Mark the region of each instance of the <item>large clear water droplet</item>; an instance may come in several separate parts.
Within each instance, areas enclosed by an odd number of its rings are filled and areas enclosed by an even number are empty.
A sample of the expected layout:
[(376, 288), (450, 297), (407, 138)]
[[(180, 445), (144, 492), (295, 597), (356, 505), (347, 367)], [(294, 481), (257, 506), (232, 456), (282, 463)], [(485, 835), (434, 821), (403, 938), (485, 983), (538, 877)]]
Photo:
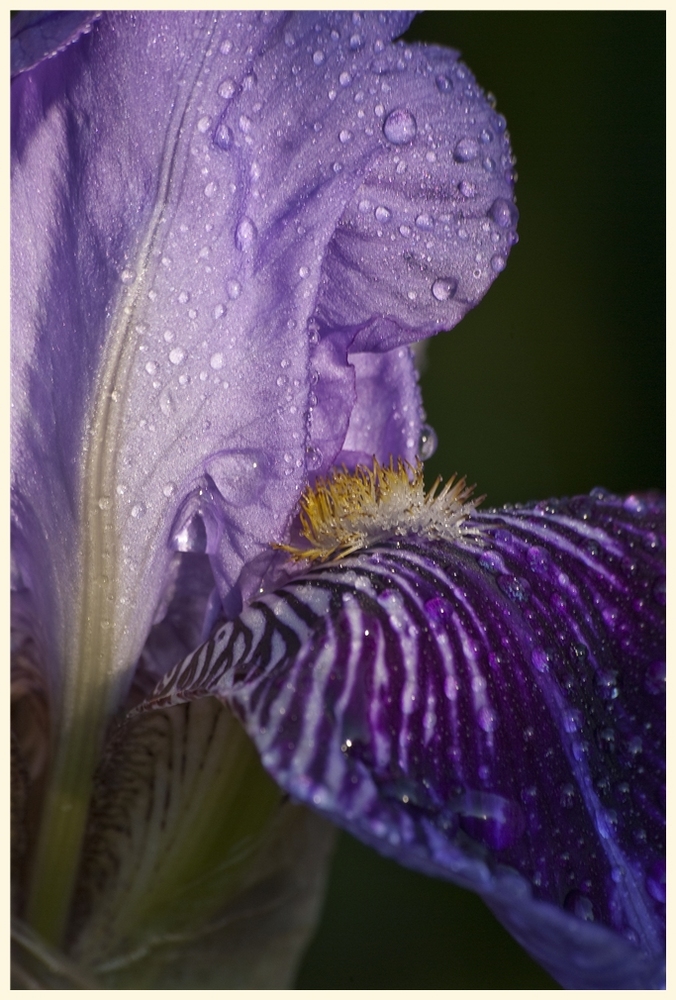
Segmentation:
[(215, 554), (218, 550), (224, 528), (225, 518), (219, 505), (217, 491), (209, 486), (209, 480), (206, 476), (204, 484), (188, 495), (181, 505), (172, 525), (169, 545), (174, 551), (201, 554)]
[(488, 212), (488, 214), (499, 227), (504, 228), (512, 228), (516, 225), (519, 215), (517, 208), (511, 201), (501, 198), (497, 198), (492, 204)]
[(412, 142), (417, 133), (417, 123), (415, 118), (411, 112), (405, 109), (396, 109), (389, 114), (383, 124), (383, 132), (387, 140), (394, 145), (403, 145)]
[(456, 162), (469, 162), (476, 158), (479, 154), (479, 144), (474, 140), (468, 137), (459, 140), (454, 149), (453, 156)]
[(431, 291), (433, 296), (436, 300), (441, 302), (446, 301), (454, 296), (457, 290), (458, 284), (457, 280), (451, 277), (439, 278), (433, 283)]

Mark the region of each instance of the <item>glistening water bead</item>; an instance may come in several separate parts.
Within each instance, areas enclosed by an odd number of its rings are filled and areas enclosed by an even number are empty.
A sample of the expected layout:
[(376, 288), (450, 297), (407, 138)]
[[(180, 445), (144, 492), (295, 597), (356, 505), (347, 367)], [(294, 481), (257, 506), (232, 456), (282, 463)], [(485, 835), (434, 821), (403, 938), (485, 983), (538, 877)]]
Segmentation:
[(417, 123), (413, 114), (409, 111), (405, 109), (396, 109), (389, 114), (383, 124), (383, 132), (387, 140), (394, 145), (404, 145), (412, 142), (417, 133)]

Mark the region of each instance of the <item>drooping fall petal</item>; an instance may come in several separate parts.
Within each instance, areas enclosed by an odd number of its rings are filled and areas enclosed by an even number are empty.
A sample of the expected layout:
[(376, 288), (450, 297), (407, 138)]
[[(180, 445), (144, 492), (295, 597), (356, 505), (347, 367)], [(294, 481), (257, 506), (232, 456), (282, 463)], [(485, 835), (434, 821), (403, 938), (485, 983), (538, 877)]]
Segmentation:
[(264, 765), (283, 787), (382, 852), (426, 873), (449, 878), (477, 891), (529, 952), (567, 988), (661, 988), (664, 962), (664, 628), (664, 504), (657, 496), (618, 498), (600, 493), (568, 500), (471, 514), (453, 539), (402, 534), (344, 558), (300, 573), (271, 594), (263, 595), (175, 670), (154, 694), (155, 705), (213, 693), (232, 705), (260, 750)]

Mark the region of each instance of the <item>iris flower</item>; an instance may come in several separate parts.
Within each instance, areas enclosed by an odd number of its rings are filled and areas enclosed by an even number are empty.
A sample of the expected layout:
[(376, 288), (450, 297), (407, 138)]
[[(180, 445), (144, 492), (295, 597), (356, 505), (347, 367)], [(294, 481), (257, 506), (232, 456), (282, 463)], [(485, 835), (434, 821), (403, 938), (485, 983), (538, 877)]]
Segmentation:
[(535, 959), (568, 988), (661, 988), (664, 972), (664, 505), (660, 496), (604, 494), (482, 511), (463, 479), (424, 489), (422, 465), (431, 448), (410, 344), (456, 325), (503, 269), (516, 238), (513, 161), (504, 120), (452, 50), (395, 42), (411, 19), (396, 13), (108, 13), (100, 15), (20, 15), (13, 24), (12, 145), (12, 308), (13, 810), (17, 985), (169, 988), (285, 985), (316, 917), (333, 828), (327, 819), (407, 866), (475, 890)]

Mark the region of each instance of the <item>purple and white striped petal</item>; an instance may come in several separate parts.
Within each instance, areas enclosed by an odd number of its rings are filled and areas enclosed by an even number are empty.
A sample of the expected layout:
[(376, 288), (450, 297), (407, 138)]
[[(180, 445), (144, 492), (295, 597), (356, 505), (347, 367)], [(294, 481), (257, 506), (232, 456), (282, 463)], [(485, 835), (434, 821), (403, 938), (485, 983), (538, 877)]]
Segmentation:
[(294, 797), (315, 807), (364, 841), (409, 866), (475, 889), (532, 955), (567, 988), (658, 988), (663, 974), (664, 885), (664, 504), (654, 496), (619, 499), (598, 491), (587, 497), (472, 514), (466, 525), (478, 530), (453, 543), (410, 536), (390, 541), (303, 573), (255, 602), (184, 662), (156, 689), (151, 703), (165, 704), (214, 693), (236, 708), (274, 778)]

